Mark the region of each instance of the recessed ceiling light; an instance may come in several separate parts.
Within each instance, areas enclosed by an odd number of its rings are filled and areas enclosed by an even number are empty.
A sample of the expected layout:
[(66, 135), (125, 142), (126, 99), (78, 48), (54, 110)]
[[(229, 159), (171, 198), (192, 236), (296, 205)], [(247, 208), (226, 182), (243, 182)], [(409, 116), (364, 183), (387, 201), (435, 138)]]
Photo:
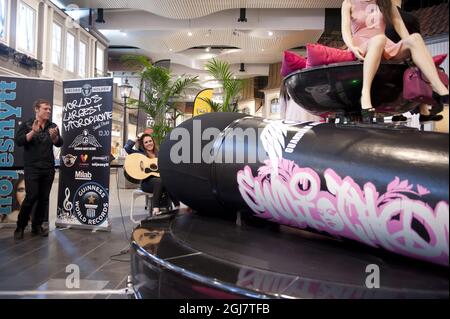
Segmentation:
[(174, 50), (171, 48), (169, 48), (169, 51), (172, 52)]
[(266, 50), (263, 48), (260, 50), (263, 52)]
[(187, 34), (190, 38), (193, 34), (193, 33), (189, 31)]
[(207, 52), (210, 52), (211, 48), (212, 47), (209, 47), (205, 48), (206, 53)]
[(273, 36), (273, 32), (272, 31), (268, 31), (268, 34), (269, 36)]

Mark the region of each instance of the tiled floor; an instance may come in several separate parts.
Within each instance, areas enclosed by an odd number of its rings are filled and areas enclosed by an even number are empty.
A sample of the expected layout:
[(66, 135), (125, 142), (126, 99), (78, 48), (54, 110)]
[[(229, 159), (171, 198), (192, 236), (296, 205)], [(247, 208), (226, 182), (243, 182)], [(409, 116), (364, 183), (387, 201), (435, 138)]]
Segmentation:
[[(110, 192), (110, 219), (112, 227), (110, 232), (106, 232), (75, 229), (56, 229), (50, 233), (48, 238), (34, 237), (27, 231), (23, 241), (15, 242), (12, 237), (14, 228), (0, 228), (0, 298), (25, 298), (21, 295), (2, 295), (9, 291), (48, 290), (112, 290), (125, 288), (130, 270), (128, 250), (128, 239), (134, 226), (129, 217), (132, 189), (120, 189), (118, 194), (115, 172), (111, 175)], [(24, 296), (28, 298), (127, 298), (127, 295), (101, 295), (87, 294), (78, 296), (48, 295)], [(140, 219), (145, 216), (144, 197), (137, 198), (135, 209), (136, 219)], [(79, 289), (72, 279), (76, 274), (77, 267), (79, 267)], [(119, 196), (123, 215), (123, 224), (118, 200)], [(56, 179), (52, 191), (58, 190)], [(76, 288), (68, 288), (67, 281), (71, 286)]]

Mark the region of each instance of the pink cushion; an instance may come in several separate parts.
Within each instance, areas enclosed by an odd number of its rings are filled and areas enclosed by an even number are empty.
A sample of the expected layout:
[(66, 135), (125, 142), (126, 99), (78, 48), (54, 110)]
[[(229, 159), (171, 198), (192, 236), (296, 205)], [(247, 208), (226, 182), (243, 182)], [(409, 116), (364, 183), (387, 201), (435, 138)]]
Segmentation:
[(343, 62), (347, 62), (356, 60), (355, 56), (351, 51), (333, 48), (318, 44), (307, 44), (307, 67), (319, 66), (324, 65), (335, 63)]
[(435, 56), (434, 55), (433, 60), (436, 66), (440, 66), (444, 61), (447, 57), (447, 54), (442, 54), (440, 55)]
[(284, 53), (284, 57), (282, 62), (281, 71), (281, 75), (284, 77), (289, 74), (295, 71), (300, 70), (306, 67), (306, 59), (302, 56), (290, 51), (285, 51)]

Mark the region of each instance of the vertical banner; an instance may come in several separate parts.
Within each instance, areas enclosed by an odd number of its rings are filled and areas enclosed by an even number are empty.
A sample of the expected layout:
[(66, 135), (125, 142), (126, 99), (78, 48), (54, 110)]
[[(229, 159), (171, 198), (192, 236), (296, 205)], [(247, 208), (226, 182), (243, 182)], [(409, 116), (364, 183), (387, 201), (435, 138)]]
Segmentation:
[(24, 174), (23, 170), (5, 170), (0, 173), (0, 178), (2, 179), (0, 183), (0, 187), (7, 191), (6, 196), (0, 197), (0, 202), (6, 205), (2, 205), (0, 215), (0, 224), (16, 224), (18, 215), (20, 211), (21, 206), (25, 198), (25, 187)]
[(108, 219), (109, 205), (109, 190), (110, 172), (109, 161), (111, 150), (112, 107), (113, 97), (112, 93), (113, 82), (112, 78), (89, 79), (68, 81), (63, 81), (63, 101), (62, 126), (61, 131), (64, 142), (61, 152), (61, 163), (58, 194), (58, 208), (56, 226), (70, 226), (84, 228), (96, 228), (110, 230), (110, 224)]
[(33, 109), (34, 102), (39, 98), (48, 100), (53, 105), (53, 92), (54, 82), (49, 80), (44, 80), (38, 79), (0, 76), (0, 168), (17, 169), (23, 169), (23, 147), (18, 147), (13, 143), (15, 134), (22, 122), (35, 117), (35, 113)]
[(50, 80), (44, 80), (40, 79), (4, 76), (0, 76), (0, 223), (15, 223), (17, 220), (17, 215), (24, 197), (25, 193), (23, 178), (23, 147), (18, 147), (15, 143), (15, 136), (18, 129), (22, 122), (35, 117), (35, 113), (33, 107), (34, 101), (40, 98), (48, 100), (53, 105), (53, 92), (54, 82)]

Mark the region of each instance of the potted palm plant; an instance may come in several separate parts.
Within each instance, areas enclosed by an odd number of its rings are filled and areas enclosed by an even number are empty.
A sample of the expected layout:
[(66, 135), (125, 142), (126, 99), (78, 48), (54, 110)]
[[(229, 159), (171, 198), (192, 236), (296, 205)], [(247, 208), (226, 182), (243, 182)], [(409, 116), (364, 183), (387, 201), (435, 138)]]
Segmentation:
[(130, 104), (142, 109), (151, 116), (154, 121), (152, 137), (159, 146), (165, 136), (170, 132), (173, 127), (174, 120), (182, 113), (174, 107), (174, 101), (182, 96), (186, 90), (196, 88), (198, 83), (198, 77), (192, 77), (182, 76), (174, 80), (169, 69), (152, 65), (145, 56), (125, 56), (123, 59), (126, 64), (130, 65), (144, 67), (140, 73), (141, 81), (144, 85), (142, 90), (143, 94), (143, 99), (138, 100), (134, 99), (130, 99)]
[(218, 81), (222, 85), (223, 89), (223, 97), (222, 99), (223, 103), (218, 103), (207, 98), (202, 98), (205, 102), (209, 104), (213, 112), (238, 112), (237, 104), (237, 100), (242, 90), (243, 86), (243, 81), (235, 78), (235, 76), (231, 71), (229, 63), (215, 59), (211, 59), (205, 66), (206, 69), (214, 79)]

